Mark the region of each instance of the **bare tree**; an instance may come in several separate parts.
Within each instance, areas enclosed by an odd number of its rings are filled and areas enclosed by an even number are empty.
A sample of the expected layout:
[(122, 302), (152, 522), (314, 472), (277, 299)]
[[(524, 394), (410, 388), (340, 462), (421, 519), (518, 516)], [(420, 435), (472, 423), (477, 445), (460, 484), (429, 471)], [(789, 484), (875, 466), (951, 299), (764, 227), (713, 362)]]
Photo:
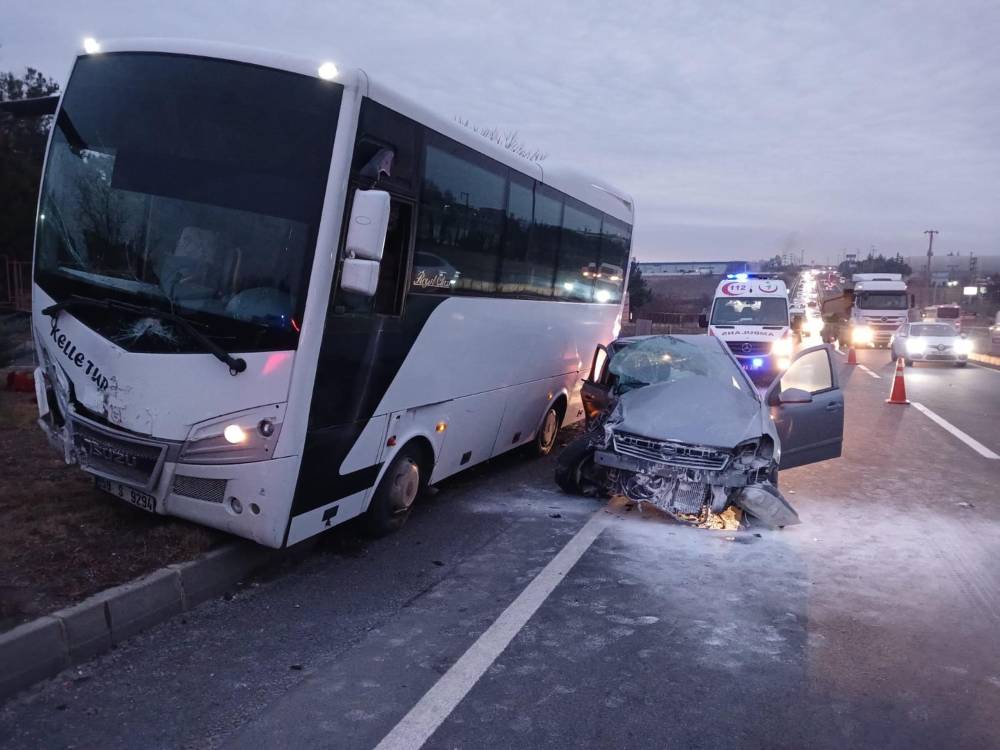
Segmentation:
[(471, 124), (468, 119), (455, 116), (455, 121), (490, 141), (497, 144), (521, 157), (534, 162), (541, 162), (547, 158), (548, 153), (537, 149), (530, 148), (520, 140), (518, 130), (502, 130), (496, 126), (485, 128)]

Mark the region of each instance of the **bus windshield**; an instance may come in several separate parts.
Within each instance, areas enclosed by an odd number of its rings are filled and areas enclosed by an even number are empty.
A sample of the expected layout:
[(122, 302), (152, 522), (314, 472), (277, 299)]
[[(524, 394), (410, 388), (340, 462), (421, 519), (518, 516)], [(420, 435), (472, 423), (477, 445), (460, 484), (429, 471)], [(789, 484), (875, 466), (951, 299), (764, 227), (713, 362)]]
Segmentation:
[(741, 297), (739, 298), (722, 298), (716, 299), (711, 320), (711, 325), (754, 325), (789, 326), (787, 303), (785, 299), (778, 297)]
[[(54, 127), (40, 201), (35, 270), (37, 284), (58, 302), (73, 294), (132, 302), (180, 314), (232, 350), (288, 349), (296, 344), (323, 201), (342, 87), (313, 77), (232, 62), (166, 54), (114, 53), (81, 57), (75, 66)], [(145, 351), (194, 351), (202, 349), (174, 329), (99, 310), (80, 310), (80, 320), (127, 349)]]
[(862, 292), (857, 294), (855, 300), (856, 307), (860, 309), (879, 310), (906, 310), (908, 306), (908, 299), (905, 291), (886, 291), (884, 292)]

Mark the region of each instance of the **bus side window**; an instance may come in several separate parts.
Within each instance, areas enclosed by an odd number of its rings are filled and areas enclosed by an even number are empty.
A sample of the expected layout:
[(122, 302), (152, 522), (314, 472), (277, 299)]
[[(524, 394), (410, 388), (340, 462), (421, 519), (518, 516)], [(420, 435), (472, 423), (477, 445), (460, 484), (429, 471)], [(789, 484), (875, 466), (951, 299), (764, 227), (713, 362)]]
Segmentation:
[(383, 315), (397, 315), (401, 313), (406, 290), (406, 277), (407, 263), (411, 241), (412, 215), (412, 205), (404, 201), (392, 199), (390, 206), (390, 216), (381, 265), (378, 285), (375, 297), (374, 312)]

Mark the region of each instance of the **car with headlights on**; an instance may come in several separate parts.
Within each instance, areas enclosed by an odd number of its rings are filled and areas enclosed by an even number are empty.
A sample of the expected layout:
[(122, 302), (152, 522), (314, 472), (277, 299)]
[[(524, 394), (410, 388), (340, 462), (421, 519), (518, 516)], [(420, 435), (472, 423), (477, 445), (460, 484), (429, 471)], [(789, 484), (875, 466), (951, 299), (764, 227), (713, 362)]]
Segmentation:
[(899, 327), (890, 340), (890, 347), (893, 359), (903, 358), (906, 366), (911, 366), (916, 362), (941, 362), (952, 363), (959, 367), (966, 367), (969, 355), (973, 350), (972, 341), (955, 329), (952, 325), (945, 323), (906, 323)]

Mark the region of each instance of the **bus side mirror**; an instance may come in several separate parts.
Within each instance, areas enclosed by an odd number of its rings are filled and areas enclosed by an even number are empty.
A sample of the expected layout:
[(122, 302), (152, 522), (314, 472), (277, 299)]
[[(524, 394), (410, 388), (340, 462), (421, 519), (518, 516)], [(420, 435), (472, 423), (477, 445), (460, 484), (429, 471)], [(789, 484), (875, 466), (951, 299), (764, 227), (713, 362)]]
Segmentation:
[(390, 197), (387, 192), (378, 190), (356, 190), (349, 221), (341, 279), (341, 289), (373, 297), (377, 289), (380, 264), (387, 232), (390, 210)]
[(698, 326), (703, 329), (708, 327), (708, 319), (706, 313), (701, 313), (698, 317)]

